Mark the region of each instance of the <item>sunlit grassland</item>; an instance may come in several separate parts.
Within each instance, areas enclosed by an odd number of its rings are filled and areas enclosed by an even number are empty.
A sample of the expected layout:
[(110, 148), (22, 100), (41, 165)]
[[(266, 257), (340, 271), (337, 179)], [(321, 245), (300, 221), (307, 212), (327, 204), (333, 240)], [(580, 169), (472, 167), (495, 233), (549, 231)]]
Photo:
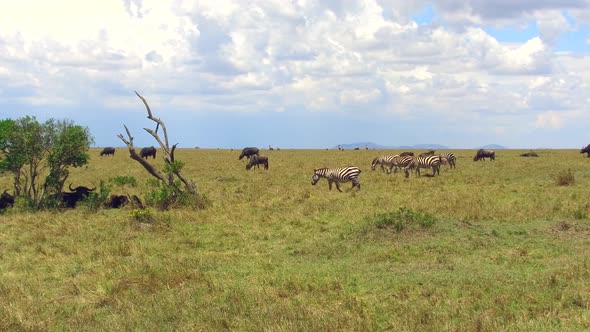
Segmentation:
[[(10, 209), (0, 216), (0, 330), (357, 330), (428, 331), (441, 330), (490, 331), (507, 330), (590, 330), (590, 160), (573, 150), (540, 150), (538, 158), (521, 158), (517, 150), (497, 151), (497, 161), (473, 162), (474, 150), (453, 150), (458, 157), (455, 171), (443, 166), (440, 176), (409, 177), (369, 170), (373, 157), (400, 151), (264, 150), (270, 161), (270, 170), (246, 170), (237, 150), (178, 149), (177, 159), (186, 162), (184, 173), (193, 179), (211, 204), (204, 210), (184, 208), (154, 212), (157, 224), (144, 227), (130, 221), (130, 209), (91, 211), (81, 206), (77, 210), (26, 212)], [(112, 185), (112, 193), (142, 195), (151, 189), (145, 182), (150, 176), (120, 148), (114, 157), (98, 157), (99, 150), (93, 149), (91, 163), (71, 172), (72, 185), (96, 185), (115, 176), (134, 176), (138, 181), (137, 187)], [(312, 187), (313, 168), (353, 165), (361, 167), (361, 192), (329, 192), (325, 179)], [(428, 213), (437, 219), (431, 228), (409, 227), (400, 232), (375, 226), (375, 215), (403, 208)], [(571, 168), (576, 184), (558, 187), (556, 175)], [(1, 189), (10, 187), (9, 175), (0, 178)], [(161, 166), (160, 156), (153, 161)]]

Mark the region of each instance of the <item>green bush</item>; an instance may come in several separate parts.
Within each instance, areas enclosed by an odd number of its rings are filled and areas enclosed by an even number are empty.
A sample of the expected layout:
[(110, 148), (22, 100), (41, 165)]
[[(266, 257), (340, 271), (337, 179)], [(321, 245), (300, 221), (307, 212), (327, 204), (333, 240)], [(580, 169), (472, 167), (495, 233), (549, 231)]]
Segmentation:
[(148, 192), (145, 196), (146, 203), (151, 206), (153, 206), (161, 210), (167, 210), (173, 207), (185, 206), (192, 207), (196, 209), (204, 209), (210, 204), (209, 199), (205, 196), (201, 195), (194, 195), (188, 192), (185, 192), (175, 189), (180, 187), (179, 180), (176, 187), (170, 187), (161, 182), (154, 179), (148, 179), (148, 185), (153, 187), (154, 189)]
[(137, 183), (136, 179), (132, 176), (115, 176), (117, 177), (110, 178), (109, 181), (110, 182), (120, 186), (129, 185), (133, 187), (134, 187), (138, 184)]
[(110, 198), (111, 189), (109, 185), (105, 184), (105, 182), (101, 180), (99, 185), (96, 191), (91, 192), (88, 197), (81, 201), (81, 205), (92, 211), (95, 211), (106, 206)]
[(390, 228), (394, 229), (396, 232), (400, 232), (408, 228), (414, 227), (429, 228), (433, 226), (436, 221), (435, 217), (428, 213), (418, 212), (408, 208), (400, 208), (396, 211), (388, 212), (378, 214), (371, 218), (373, 224), (379, 229)]
[(130, 213), (129, 215), (132, 221), (143, 223), (151, 223), (155, 222), (155, 218), (153, 213), (151, 210), (147, 209), (133, 209)]

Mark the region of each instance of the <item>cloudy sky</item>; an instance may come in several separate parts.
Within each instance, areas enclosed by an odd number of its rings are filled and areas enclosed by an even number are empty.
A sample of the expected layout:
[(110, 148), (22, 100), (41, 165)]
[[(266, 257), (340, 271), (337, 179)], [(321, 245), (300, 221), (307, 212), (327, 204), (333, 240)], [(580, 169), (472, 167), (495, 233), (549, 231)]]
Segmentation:
[(578, 148), (590, 142), (590, 0), (422, 0), (279, 0), (245, 1), (135, 0), (0, 0), (0, 118), (34, 115), (40, 119), (65, 117), (90, 128), (98, 146), (123, 145), (116, 136), (127, 123), (139, 145), (154, 144), (142, 127), (152, 127), (134, 90), (145, 96), (156, 114), (167, 122), (172, 138), (181, 147), (209, 147), (278, 146), (282, 148), (322, 148), (344, 143), (369, 141), (385, 145), (441, 144), (456, 148), (471, 148), (495, 142), (513, 148)]

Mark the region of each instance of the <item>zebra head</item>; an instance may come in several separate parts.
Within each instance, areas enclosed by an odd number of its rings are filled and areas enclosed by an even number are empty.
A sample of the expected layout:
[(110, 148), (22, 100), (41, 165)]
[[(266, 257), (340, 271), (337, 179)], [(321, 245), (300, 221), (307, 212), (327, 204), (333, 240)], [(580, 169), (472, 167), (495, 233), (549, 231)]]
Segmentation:
[(371, 168), (374, 171), (375, 170), (379, 160), (379, 157), (377, 157), (372, 161)]
[(313, 175), (312, 180), (311, 184), (313, 185), (316, 185), (320, 178), (320, 175), (318, 174), (318, 170), (314, 170), (314, 177)]

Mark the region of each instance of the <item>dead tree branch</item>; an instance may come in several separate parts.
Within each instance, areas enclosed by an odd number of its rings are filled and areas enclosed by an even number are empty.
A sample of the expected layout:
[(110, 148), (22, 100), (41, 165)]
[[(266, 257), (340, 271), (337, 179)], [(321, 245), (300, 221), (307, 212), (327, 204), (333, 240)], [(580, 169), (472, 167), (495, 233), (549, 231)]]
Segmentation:
[[(189, 181), (177, 170), (172, 171), (167, 177), (151, 165), (137, 154), (133, 145), (133, 139), (127, 127), (125, 126), (128, 138), (127, 140), (121, 133), (117, 136), (128, 146), (131, 158), (137, 161), (152, 175), (168, 185), (180, 190), (174, 182), (174, 175), (184, 184), (186, 190), (195, 195), (198, 194), (195, 183)], [(170, 149), (167, 130), (164, 122), (160, 119), (153, 116), (152, 112), (145, 98), (135, 91), (135, 94), (142, 100), (148, 114), (147, 118), (157, 123), (155, 131), (148, 128), (142, 128), (147, 132), (157, 141), (160, 146), (164, 156), (164, 162), (171, 167), (175, 159), (174, 154), (178, 143), (174, 144)], [(160, 137), (157, 132), (160, 127), (164, 136), (164, 142)]]

